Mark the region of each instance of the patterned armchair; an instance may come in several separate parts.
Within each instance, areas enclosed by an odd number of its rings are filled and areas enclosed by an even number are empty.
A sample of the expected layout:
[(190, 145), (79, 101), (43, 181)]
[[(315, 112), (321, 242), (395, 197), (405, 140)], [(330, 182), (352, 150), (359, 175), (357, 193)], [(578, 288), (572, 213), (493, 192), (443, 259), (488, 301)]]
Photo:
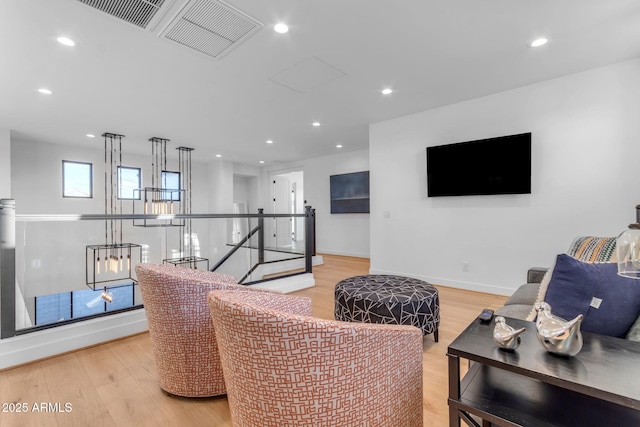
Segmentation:
[(422, 363), (423, 345), (421, 329), (411, 326), (350, 323), (311, 317), (311, 303), (308, 298), (219, 290), (208, 293), (208, 301), (215, 326), (233, 424), (237, 427), (334, 426), (370, 426), (419, 427), (423, 426)]
[(232, 276), (170, 265), (140, 264), (135, 268), (146, 313), (159, 380), (160, 388), (170, 394), (186, 397), (205, 397), (225, 394), (226, 390), (211, 318), (206, 299), (207, 293), (214, 289), (241, 289), (247, 292), (274, 292), (235, 284), (236, 279)]

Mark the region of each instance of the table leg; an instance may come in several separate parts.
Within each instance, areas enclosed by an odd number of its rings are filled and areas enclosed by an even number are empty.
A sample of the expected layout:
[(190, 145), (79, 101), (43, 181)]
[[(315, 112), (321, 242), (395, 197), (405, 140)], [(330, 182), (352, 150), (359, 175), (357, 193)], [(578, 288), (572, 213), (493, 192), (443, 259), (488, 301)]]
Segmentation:
[[(449, 354), (447, 354), (448, 358), (449, 382), (449, 397), (451, 400), (460, 401), (460, 362), (459, 357)], [(451, 405), (449, 405), (449, 427), (460, 427), (460, 420), (458, 412), (458, 408)]]

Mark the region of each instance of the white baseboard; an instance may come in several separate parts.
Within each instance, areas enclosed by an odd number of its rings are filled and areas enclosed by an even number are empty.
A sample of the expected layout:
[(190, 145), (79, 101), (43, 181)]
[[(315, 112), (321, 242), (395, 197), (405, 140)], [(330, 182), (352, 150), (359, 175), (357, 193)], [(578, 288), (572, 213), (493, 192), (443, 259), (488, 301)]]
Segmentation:
[(361, 252), (339, 251), (327, 249), (319, 249), (318, 247), (317, 251), (318, 253), (322, 253), (332, 255), (345, 256), (361, 258), (370, 258), (370, 254), (367, 252), (368, 253)]
[(397, 272), (374, 269), (370, 269), (370, 274), (378, 274), (395, 275), (411, 277), (430, 283), (455, 288), (493, 294), (507, 296), (511, 296), (515, 289), (470, 282), (458, 281), (434, 277), (407, 274), (402, 272)]

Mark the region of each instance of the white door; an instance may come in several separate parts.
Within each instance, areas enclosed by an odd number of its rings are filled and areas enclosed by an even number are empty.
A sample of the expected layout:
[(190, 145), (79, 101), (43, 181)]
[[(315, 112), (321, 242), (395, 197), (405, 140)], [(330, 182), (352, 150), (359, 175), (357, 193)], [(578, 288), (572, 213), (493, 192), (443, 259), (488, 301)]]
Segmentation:
[[(291, 184), (288, 178), (280, 176), (275, 176), (273, 181), (274, 187), (274, 208), (273, 212), (277, 214), (287, 214), (291, 213)], [(286, 247), (290, 247), (292, 243), (292, 236), (291, 232), (292, 228), (292, 218), (283, 218), (279, 217), (274, 219), (274, 240), (276, 248)]]
[[(228, 221), (232, 222), (228, 228), (231, 234), (229, 242), (233, 244), (236, 244), (248, 234), (248, 228), (247, 219), (243, 218), (233, 218)], [(247, 214), (246, 204), (244, 201), (234, 201), (233, 208), (233, 214)]]

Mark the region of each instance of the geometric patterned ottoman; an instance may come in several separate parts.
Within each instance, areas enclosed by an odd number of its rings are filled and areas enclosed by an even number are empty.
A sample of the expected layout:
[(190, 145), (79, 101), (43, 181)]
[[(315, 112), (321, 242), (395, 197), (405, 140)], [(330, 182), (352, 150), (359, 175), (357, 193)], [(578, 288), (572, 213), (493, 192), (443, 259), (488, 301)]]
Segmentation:
[(429, 283), (417, 279), (393, 275), (363, 275), (345, 279), (335, 285), (335, 300), (334, 315), (336, 320), (342, 321), (374, 323), (412, 325), (422, 329), (424, 336), (433, 332), (435, 341), (438, 342), (438, 328), (440, 319), (438, 290)]

